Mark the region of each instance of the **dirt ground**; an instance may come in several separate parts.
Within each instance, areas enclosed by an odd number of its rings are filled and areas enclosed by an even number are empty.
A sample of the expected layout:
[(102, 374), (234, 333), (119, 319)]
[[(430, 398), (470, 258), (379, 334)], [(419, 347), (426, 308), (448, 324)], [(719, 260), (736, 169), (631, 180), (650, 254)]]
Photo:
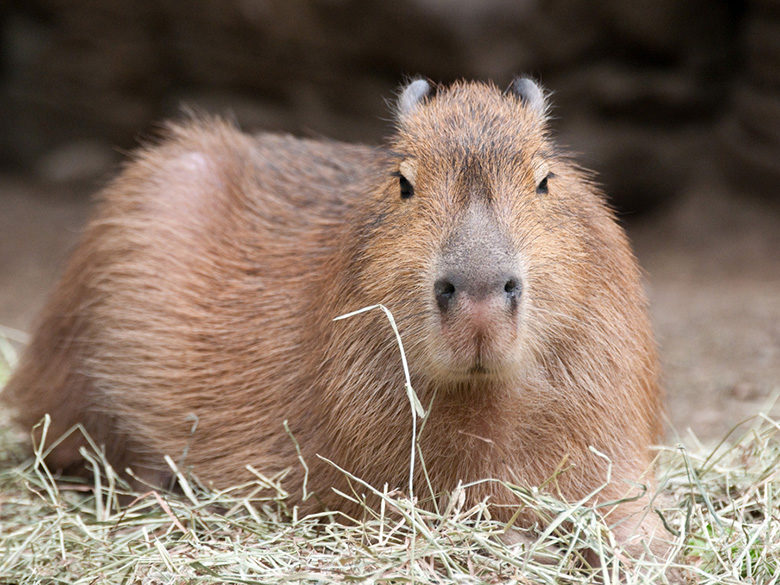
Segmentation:
[[(771, 397), (780, 394), (780, 210), (758, 201), (732, 198), (717, 179), (705, 173), (669, 208), (630, 224), (630, 234), (645, 271), (653, 318), (661, 349), (670, 422), (669, 442), (690, 438), (689, 429), (705, 442), (720, 439), (735, 424), (768, 408)], [(10, 176), (0, 176), (0, 326), (27, 332), (88, 215), (89, 203), (76, 189), (42, 185)], [(772, 415), (780, 416), (777, 400)]]
[(671, 426), (669, 440), (677, 433), (684, 436), (690, 428), (701, 439), (719, 439), (737, 423), (762, 411), (780, 417), (780, 208), (749, 199), (735, 199), (725, 192), (716, 177), (702, 177), (690, 188), (687, 195), (663, 213), (642, 222), (629, 231), (638, 256), (647, 276), (647, 287), (656, 334), (660, 345)]

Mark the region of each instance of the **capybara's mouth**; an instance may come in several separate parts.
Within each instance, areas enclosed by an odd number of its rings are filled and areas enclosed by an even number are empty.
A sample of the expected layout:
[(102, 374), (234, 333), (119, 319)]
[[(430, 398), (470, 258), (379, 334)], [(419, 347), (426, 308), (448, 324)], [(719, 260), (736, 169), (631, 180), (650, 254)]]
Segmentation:
[(472, 380), (479, 380), (486, 381), (490, 379), (499, 379), (509, 375), (514, 371), (509, 361), (498, 356), (487, 356), (483, 354), (477, 354), (469, 357), (451, 362), (451, 367), (448, 374), (453, 378), (465, 382)]
[(512, 375), (517, 370), (516, 357), (516, 330), (506, 323), (486, 329), (476, 331), (469, 323), (461, 321), (453, 327), (444, 327), (441, 333), (445, 343), (447, 356), (445, 360), (448, 377), (465, 381), (475, 378), (484, 380), (488, 378), (501, 378)]
[(476, 364), (468, 370), (468, 374), (472, 376), (484, 376), (490, 374), (490, 370), (484, 366), (480, 364)]
[(488, 365), (485, 360), (486, 357), (483, 352), (483, 348), (481, 343), (477, 343), (477, 351), (472, 362), (467, 369), (468, 376), (482, 376), (490, 373), (489, 363)]

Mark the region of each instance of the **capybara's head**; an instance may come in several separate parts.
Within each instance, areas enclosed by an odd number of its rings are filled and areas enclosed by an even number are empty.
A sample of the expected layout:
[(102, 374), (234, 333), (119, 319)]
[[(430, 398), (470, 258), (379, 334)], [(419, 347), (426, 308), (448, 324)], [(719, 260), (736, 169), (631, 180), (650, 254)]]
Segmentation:
[(529, 369), (554, 358), (557, 344), (576, 338), (579, 327), (594, 315), (587, 306), (593, 289), (610, 286), (608, 270), (594, 264), (593, 249), (610, 247), (610, 238), (620, 238), (602, 199), (584, 174), (556, 149), (548, 136), (544, 93), (533, 81), (521, 77), (504, 92), (491, 84), (461, 83), (438, 89), (422, 78), (408, 84), (397, 102), (397, 131), (390, 146), (395, 157), (380, 196), (382, 208), (371, 230), (366, 281), (382, 289), (374, 297), (385, 300), (403, 324), (401, 333), (419, 371), (450, 386), (528, 377)]

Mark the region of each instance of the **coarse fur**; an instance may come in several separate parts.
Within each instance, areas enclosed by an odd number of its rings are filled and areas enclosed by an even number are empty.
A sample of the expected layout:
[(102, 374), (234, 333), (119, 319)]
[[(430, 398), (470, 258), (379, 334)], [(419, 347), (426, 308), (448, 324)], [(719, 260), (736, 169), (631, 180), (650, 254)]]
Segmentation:
[[(161, 143), (141, 149), (106, 190), (19, 366), (2, 395), (28, 428), (50, 412), (52, 438), (81, 421), (120, 472), (126, 467), (153, 485), (169, 481), (166, 453), (208, 483), (220, 488), (251, 478), (247, 465), (269, 474), (291, 467), (286, 486), (299, 489), (304, 473), (283, 422), (287, 420), (310, 470), (308, 488), (316, 494), (302, 503), (300, 489), (291, 498), (308, 509), (325, 506), (356, 514), (360, 511), (330, 488), (351, 491), (342, 473), (316, 455), (324, 457), (376, 486), (405, 487), (409, 472), (411, 418), (397, 343), (385, 317), (377, 311), (334, 322), (336, 316), (381, 302), (393, 312), (405, 345), (414, 389), (429, 413), (419, 440), (431, 487), (443, 495), (462, 483), (493, 477), (525, 486), (541, 486), (571, 501), (584, 497), (606, 481), (608, 464), (591, 447), (611, 459), (611, 482), (597, 497), (603, 502), (638, 493), (636, 482), (652, 485), (650, 445), (660, 437), (658, 364), (637, 265), (625, 236), (590, 177), (557, 149), (548, 136), (541, 91), (522, 82), (503, 93), (491, 84), (460, 82), (432, 93), (418, 79), (400, 99), (397, 130), (384, 148), (266, 134), (250, 136), (217, 119), (193, 119), (168, 126)], [(456, 305), (437, 305), (434, 284), (453, 266), (472, 280), (482, 278), (500, 255), (523, 289), (510, 310), (499, 292), (483, 303), (463, 295)], [(514, 515), (515, 495), (496, 483), (485, 482), (467, 490), (468, 503), (490, 498), (497, 519)], [(637, 532), (645, 500), (623, 503), (609, 516), (622, 540)], [(50, 464), (63, 470), (79, 466), (79, 438), (73, 437), (51, 453)], [(428, 493), (422, 465), (416, 465), (416, 493)], [(399, 197), (399, 173), (414, 187), (412, 197)], [(644, 518), (639, 534), (657, 529), (652, 517)]]

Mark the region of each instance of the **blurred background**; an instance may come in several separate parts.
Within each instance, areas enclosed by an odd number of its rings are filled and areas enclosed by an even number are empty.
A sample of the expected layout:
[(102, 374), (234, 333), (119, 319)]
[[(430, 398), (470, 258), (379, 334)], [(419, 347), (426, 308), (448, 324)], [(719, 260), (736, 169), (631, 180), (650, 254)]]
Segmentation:
[(516, 73), (532, 74), (552, 93), (554, 125), (560, 143), (578, 154), (584, 165), (596, 170), (629, 233), (645, 270), (655, 325), (661, 345), (673, 429), (683, 434), (689, 426), (704, 439), (720, 436), (736, 422), (763, 409), (780, 387), (780, 2), (774, 0), (654, 0), (631, 2), (618, 0), (396, 0), (392, 2), (359, 0), (5, 0), (0, 6), (0, 327), (20, 341), (29, 330), (89, 212), (90, 197), (117, 169), (123, 155), (153, 133), (160, 121), (180, 114), (183, 105), (232, 116), (242, 127), (376, 143), (389, 131), (387, 103), (405, 77), (419, 74), (444, 83), (461, 77), (492, 80), (505, 87)]

